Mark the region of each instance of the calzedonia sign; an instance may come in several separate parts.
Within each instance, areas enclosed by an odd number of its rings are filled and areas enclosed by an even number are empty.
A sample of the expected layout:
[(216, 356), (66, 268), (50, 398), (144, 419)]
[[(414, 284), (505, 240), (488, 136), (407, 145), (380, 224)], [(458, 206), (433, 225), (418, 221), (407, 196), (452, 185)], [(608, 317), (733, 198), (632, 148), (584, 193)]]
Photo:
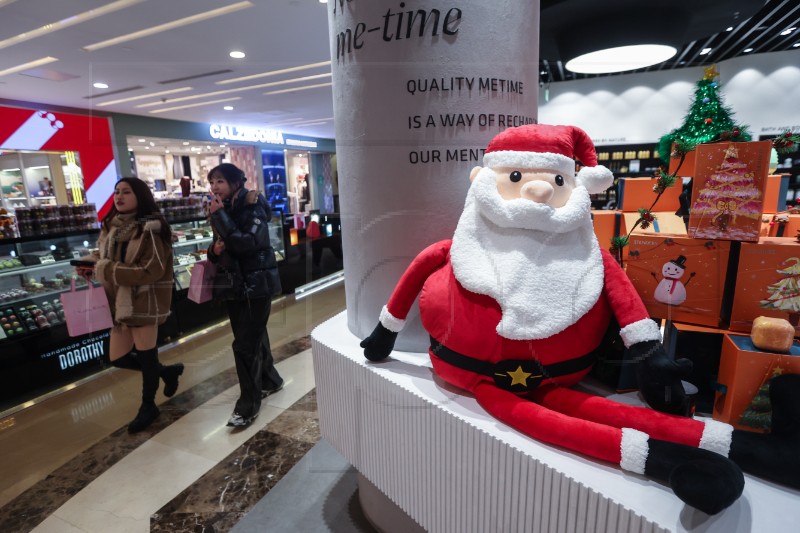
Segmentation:
[(315, 141), (310, 141), (285, 138), (281, 131), (263, 128), (216, 124), (211, 124), (209, 128), (210, 136), (215, 139), (222, 140), (253, 142), (314, 148), (318, 146)]

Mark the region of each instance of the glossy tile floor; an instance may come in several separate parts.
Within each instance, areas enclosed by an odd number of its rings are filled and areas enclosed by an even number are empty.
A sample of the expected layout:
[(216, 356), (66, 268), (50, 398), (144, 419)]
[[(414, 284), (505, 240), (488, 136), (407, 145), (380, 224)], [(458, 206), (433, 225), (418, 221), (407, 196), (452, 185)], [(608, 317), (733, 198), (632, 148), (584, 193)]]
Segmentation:
[[(146, 432), (128, 436), (126, 427), (139, 405), (141, 376), (128, 370), (110, 369), (86, 383), (0, 420), (0, 529), (4, 532), (64, 532), (229, 531), (282, 480), (285, 475), (319, 442), (313, 370), (308, 335), (315, 326), (344, 309), (344, 286), (340, 284), (295, 302), (291, 297), (283, 306), (274, 305), (268, 328), (277, 366), (286, 383), (283, 390), (267, 398), (255, 423), (242, 431), (224, 426), (239, 392), (230, 347), (232, 338), (227, 323), (160, 353), (162, 363), (182, 362), (186, 365), (177, 396), (167, 400), (159, 391), (160, 417)], [(355, 522), (335, 525), (335, 531), (370, 531), (357, 516)], [(320, 521), (320, 530), (331, 530)], [(348, 465), (336, 466), (344, 472)]]

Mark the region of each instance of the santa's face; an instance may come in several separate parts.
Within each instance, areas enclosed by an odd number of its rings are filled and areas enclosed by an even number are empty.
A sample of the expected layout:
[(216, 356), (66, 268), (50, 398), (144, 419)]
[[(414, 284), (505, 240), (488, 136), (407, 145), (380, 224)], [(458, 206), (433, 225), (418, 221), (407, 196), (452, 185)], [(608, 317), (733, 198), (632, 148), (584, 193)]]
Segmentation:
[[(563, 207), (567, 202), (575, 186), (574, 176), (547, 169), (514, 168), (510, 167), (496, 167), (491, 169), (496, 173), (496, 184), (499, 195), (505, 200), (524, 199), (556, 208)], [(472, 171), (471, 180), (475, 177), (482, 167), (477, 167)]]
[(680, 279), (684, 275), (685, 269), (673, 263), (669, 262), (664, 264), (662, 268), (662, 273), (663, 277), (667, 278), (676, 279)]

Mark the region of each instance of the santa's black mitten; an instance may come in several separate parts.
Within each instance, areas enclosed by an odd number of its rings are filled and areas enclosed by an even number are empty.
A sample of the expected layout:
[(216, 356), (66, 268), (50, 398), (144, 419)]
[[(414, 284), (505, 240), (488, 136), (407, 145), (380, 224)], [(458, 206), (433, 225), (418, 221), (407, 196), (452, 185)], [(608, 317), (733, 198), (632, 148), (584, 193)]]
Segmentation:
[(645, 400), (652, 408), (666, 413), (679, 414), (685, 413), (688, 400), (681, 382), (682, 378), (688, 377), (692, 368), (692, 362), (686, 359), (672, 360), (666, 353), (661, 342), (653, 340), (641, 342), (633, 345), (629, 348), (629, 353), (632, 359), (637, 362), (636, 370), (639, 388)]
[(379, 322), (371, 334), (359, 344), (364, 350), (364, 354), (366, 358), (372, 361), (378, 361), (388, 356), (393, 349), (398, 333), (390, 331)]

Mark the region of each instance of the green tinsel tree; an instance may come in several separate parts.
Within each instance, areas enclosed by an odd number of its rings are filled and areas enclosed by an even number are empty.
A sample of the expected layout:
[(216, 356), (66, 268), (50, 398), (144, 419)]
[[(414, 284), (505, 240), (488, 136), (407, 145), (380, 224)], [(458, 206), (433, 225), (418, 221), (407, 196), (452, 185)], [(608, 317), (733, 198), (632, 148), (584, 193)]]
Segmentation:
[(722, 103), (722, 99), (719, 93), (719, 84), (715, 79), (719, 74), (713, 65), (704, 70), (704, 77), (697, 82), (694, 96), (689, 111), (682, 126), (661, 137), (658, 147), (659, 155), (668, 166), (673, 144), (677, 145), (676, 155), (679, 156), (694, 149), (697, 144), (712, 142), (718, 140), (741, 142), (750, 141), (751, 137), (747, 130), (747, 126), (735, 124), (732, 118), (732, 111)]

